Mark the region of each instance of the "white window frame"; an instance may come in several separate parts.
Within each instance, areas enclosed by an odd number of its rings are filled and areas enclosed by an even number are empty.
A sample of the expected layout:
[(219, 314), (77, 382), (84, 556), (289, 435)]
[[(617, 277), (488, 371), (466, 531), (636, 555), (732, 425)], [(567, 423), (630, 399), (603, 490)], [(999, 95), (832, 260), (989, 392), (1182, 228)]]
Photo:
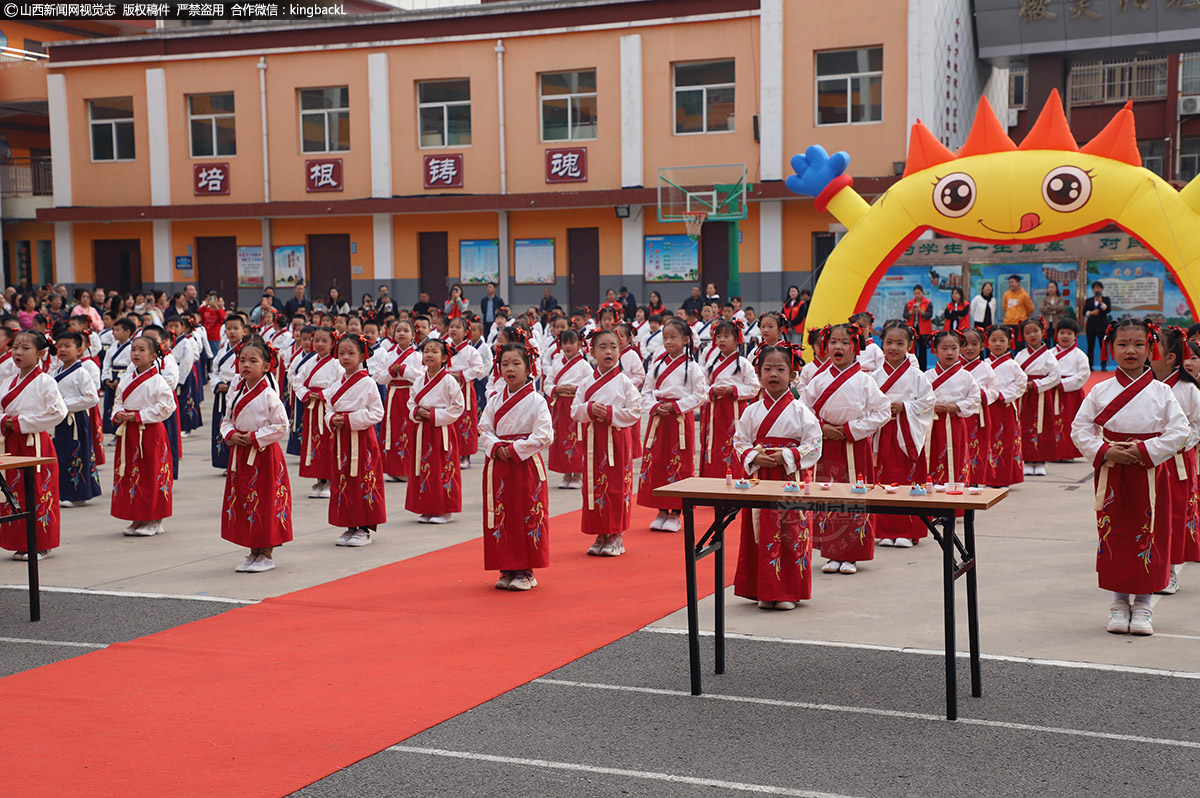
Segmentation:
[[(597, 68), (559, 71), (539, 73), (538, 77), (539, 89), (539, 130), (541, 143), (553, 144), (583, 141), (594, 141), (598, 139), (598, 90), (588, 91), (582, 91), (547, 95), (543, 93), (543, 78), (548, 75), (593, 73), (594, 82)], [(597, 110), (595, 126), (597, 131), (595, 135), (588, 137), (575, 137), (574, 132), (574, 125), (572, 117), (574, 104), (573, 99), (586, 97), (597, 98)], [(545, 119), (544, 108), (546, 100), (567, 100), (567, 121), (566, 126), (568, 133), (567, 138), (559, 139), (546, 139), (545, 134)]]
[[(1182, 181), (1189, 170), (1184, 165), (1190, 161), (1193, 178), (1200, 177), (1200, 137), (1186, 137), (1180, 140), (1179, 155), (1179, 170), (1176, 178)], [(1189, 152), (1189, 144), (1192, 145)]]
[[(721, 89), (728, 88), (734, 90), (734, 104), (736, 110), (736, 58), (723, 58), (721, 59), (707, 59), (699, 61), (687, 61), (673, 62), (671, 66), (672, 76), (673, 100), (670, 110), (673, 135), (678, 136), (713, 135), (736, 133), (736, 114), (734, 118), (734, 125), (727, 130), (707, 130), (708, 110), (708, 89)], [(702, 63), (721, 63), (727, 61), (734, 64), (735, 81), (727, 83), (703, 84), (680, 86), (676, 84), (676, 67), (680, 65), (690, 65)], [(703, 90), (703, 122), (704, 130), (679, 132), (677, 125), (678, 94), (682, 91), (689, 92)]]
[[(1009, 108), (1013, 110), (1027, 110), (1029, 85), (1028, 78), (1028, 70), (1027, 66), (1015, 66), (1010, 68), (1009, 73)], [(1022, 102), (1018, 103), (1014, 100), (1015, 92), (1015, 84), (1019, 79), (1022, 84), (1022, 94), (1023, 98)]]
[(1123, 60), (1080, 60), (1070, 64), (1067, 82), (1067, 99), (1070, 107), (1110, 104), (1122, 104), (1129, 100), (1136, 101), (1165, 99), (1167, 94), (1169, 63), (1167, 57), (1154, 57)]
[[(1169, 148), (1166, 141), (1161, 138), (1138, 140), (1139, 150), (1143, 163), (1143, 167), (1166, 180), (1168, 173), (1167, 169), (1168, 163)], [(1142, 151), (1142, 144), (1149, 145), (1161, 145), (1162, 149), (1162, 153), (1158, 155), (1149, 156)], [(1147, 162), (1152, 162), (1157, 161), (1160, 169), (1156, 170), (1147, 165)]]
[[(441, 78), (434, 79), (417, 81), (416, 95), (417, 99), (417, 114), (416, 123), (419, 149), (428, 150), (438, 150), (468, 148), (473, 145), (473, 120), (472, 116), (471, 143), (463, 144), (448, 144), (449, 129), (448, 108), (452, 106), (459, 107), (466, 106), (469, 111), (471, 106), (470, 91), (470, 78)], [(424, 84), (459, 82), (466, 81), (468, 85), (468, 99), (455, 101), (420, 102), (420, 87)], [(442, 143), (434, 145), (427, 145), (423, 143), (423, 134), (421, 128), (421, 109), (442, 107)]]
[[(191, 101), (193, 97), (224, 95), (234, 95), (233, 91), (227, 92), (206, 92), (187, 95), (186, 99), (188, 115), (189, 147), (189, 154), (192, 159), (235, 158), (237, 153), (221, 153), (217, 151), (218, 141), (216, 119), (234, 119), (235, 141), (236, 148), (236, 112), (205, 114), (193, 114), (191, 110)], [(213, 153), (209, 155), (195, 155), (194, 140), (192, 136), (192, 125), (194, 121), (209, 120), (213, 146)]]
[[(345, 149), (331, 149), (329, 115), (345, 112), (347, 116), (346, 122), (348, 127), (350, 122), (349, 85), (330, 85), (328, 86), (307, 87), (298, 89), (296, 95), (299, 114), (299, 127), (298, 127), (300, 150), (303, 155), (315, 155), (350, 152), (349, 143)], [(323, 91), (332, 89), (346, 90), (346, 106), (333, 108), (303, 109), (302, 93), (306, 91)], [(304, 145), (304, 116), (318, 114), (324, 116), (324, 124), (325, 150), (305, 150)]]
[[(882, 124), (884, 120), (882, 87), (884, 73), (883, 69), (858, 72), (820, 75), (817, 68), (817, 55), (841, 52), (857, 52), (877, 49), (884, 50), (882, 45), (813, 51), (814, 127), (858, 126)], [(881, 91), (880, 116), (879, 120), (869, 120), (857, 122), (852, 121), (851, 85), (854, 78), (873, 78), (878, 77), (880, 81)], [(843, 79), (845, 83), (846, 122), (820, 123), (820, 82)]]
[[(94, 104), (105, 100), (126, 99), (122, 97), (88, 99), (89, 136), (88, 140), (89, 146), (89, 154), (91, 162), (96, 163), (131, 162), (136, 161), (136, 140), (134, 144), (134, 157), (126, 158), (120, 157), (118, 153), (116, 129), (117, 124), (128, 124), (132, 127), (135, 123), (135, 118), (132, 111), (129, 119), (106, 119), (94, 120), (92, 116)], [(109, 126), (113, 149), (113, 157), (99, 159), (95, 157), (92, 135), (92, 130), (98, 126)], [(129, 97), (130, 101), (132, 106), (132, 97)]]

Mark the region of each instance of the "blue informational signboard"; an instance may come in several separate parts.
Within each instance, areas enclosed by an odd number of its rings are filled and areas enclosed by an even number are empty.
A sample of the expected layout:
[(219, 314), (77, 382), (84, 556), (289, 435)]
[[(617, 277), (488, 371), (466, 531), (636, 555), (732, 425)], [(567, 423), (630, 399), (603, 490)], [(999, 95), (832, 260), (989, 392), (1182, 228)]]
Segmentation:
[(960, 265), (938, 265), (934, 266), (894, 266), (888, 269), (877, 285), (867, 309), (873, 314), (875, 321), (875, 334), (881, 333), (883, 324), (888, 320), (903, 319), (907, 302), (913, 298), (913, 288), (919, 285), (932, 304), (933, 316), (932, 323), (936, 330), (944, 323), (945, 309), (951, 298), (951, 289), (961, 285), (962, 270)]
[(460, 282), (465, 285), (470, 284), (485, 284), (489, 282), (499, 282), (499, 242), (496, 238), (486, 240), (460, 240)]
[(1099, 280), (1103, 285), (1103, 293), (1112, 300), (1111, 319), (1116, 320), (1128, 317), (1162, 316), (1166, 323), (1187, 327), (1194, 323), (1187, 302), (1174, 278), (1161, 262), (1154, 260), (1089, 261), (1087, 279), (1090, 294), (1090, 284)]
[(696, 282), (699, 278), (699, 247), (697, 241), (693, 241), (686, 235), (644, 236), (644, 279), (649, 282)]

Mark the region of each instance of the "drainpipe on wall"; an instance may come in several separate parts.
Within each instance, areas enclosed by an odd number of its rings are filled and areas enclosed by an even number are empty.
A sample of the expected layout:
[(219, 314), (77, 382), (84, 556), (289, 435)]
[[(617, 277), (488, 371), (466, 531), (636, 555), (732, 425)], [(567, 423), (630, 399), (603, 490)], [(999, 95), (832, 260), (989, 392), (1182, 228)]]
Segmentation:
[(498, 104), (499, 161), (500, 177), (500, 194), (507, 194), (505, 130), (504, 70), (504, 58), (505, 48), (502, 40), (498, 40), (494, 49), (497, 56)]
[(267, 64), (265, 56), (260, 56), (257, 66), (259, 71), (260, 103), (262, 134), (263, 168), (263, 202), (270, 203), (269, 156), (267, 114), (266, 74)]

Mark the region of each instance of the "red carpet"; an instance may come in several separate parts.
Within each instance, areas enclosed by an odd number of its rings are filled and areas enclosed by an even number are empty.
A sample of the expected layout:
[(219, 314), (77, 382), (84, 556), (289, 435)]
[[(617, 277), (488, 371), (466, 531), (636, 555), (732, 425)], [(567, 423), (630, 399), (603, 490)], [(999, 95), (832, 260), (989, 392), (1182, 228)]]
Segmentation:
[[(481, 543), (476, 540), (264, 602), (0, 680), (0, 736), (6, 749), (0, 791), (11, 796), (282, 796), (619, 639), (685, 604), (682, 535), (645, 532), (653, 513), (635, 508), (627, 555), (614, 559), (587, 557), (578, 512), (552, 518), (552, 567), (538, 572), (541, 585), (527, 595), (497, 591), (490, 586), (496, 575), (483, 573)], [(701, 594), (711, 593), (712, 559), (701, 561)], [(727, 573), (733, 579), (737, 534), (732, 534)], [(684, 638), (680, 638), (679, 657), (687, 657)], [(707, 527), (710, 512), (696, 518)]]

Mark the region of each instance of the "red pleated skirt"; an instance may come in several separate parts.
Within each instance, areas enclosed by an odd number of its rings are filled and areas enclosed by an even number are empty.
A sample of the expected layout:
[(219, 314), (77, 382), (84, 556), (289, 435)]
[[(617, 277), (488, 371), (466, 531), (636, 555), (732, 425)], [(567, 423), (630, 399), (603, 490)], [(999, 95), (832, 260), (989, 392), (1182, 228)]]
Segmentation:
[(742, 478), (745, 474), (743, 466), (735, 455), (732, 441), (740, 414), (746, 404), (731, 397), (724, 397), (705, 404), (701, 411), (701, 456), (700, 477), (723, 478), (728, 471), (736, 479)]
[[(965, 484), (969, 482), (967, 429), (966, 419), (954, 413), (938, 413), (934, 418), (929, 449), (929, 476), (935, 483), (942, 484), (953, 481)], [(947, 458), (952, 454), (953, 460), (952, 466), (948, 467)], [(947, 431), (947, 418), (949, 422), (949, 435)]]
[[(823, 557), (833, 560), (857, 562), (870, 560), (874, 558), (875, 520), (869, 513), (817, 512), (815, 516), (816, 542)], [(856, 441), (824, 440), (822, 454), (815, 470), (815, 479), (820, 482), (854, 483), (860, 473), (867, 485), (873, 484), (876, 479), (871, 437)], [(854, 474), (850, 471), (847, 454), (847, 447), (852, 445), (854, 456)]]
[(140, 424), (126, 421), (124, 434), (118, 439), (114, 467), (114, 481), (111, 504), (111, 516), (121, 519), (138, 522), (154, 521), (172, 516), (173, 473), (171, 452), (167, 438), (168, 432), (163, 423)]
[(98, 404), (89, 409), (89, 417), (91, 424), (91, 430), (93, 441), (93, 453), (95, 462), (97, 466), (106, 464), (106, 454), (104, 448), (104, 435), (100, 405)]
[(414, 426), (411, 460), (414, 466), (414, 473), (407, 484), (405, 510), (422, 515), (439, 515), (461, 512), (462, 504), (462, 486), (458, 439), (450, 427), (437, 427), (431, 418)]
[(484, 507), (484, 568), (489, 571), (524, 570), (547, 567), (549, 563), (549, 512), (548, 487), (540, 453), (523, 461), (515, 458), (501, 462), (490, 457), (485, 460), (483, 479)]
[(1020, 421), (1015, 404), (1008, 404), (1001, 398), (989, 405), (988, 426), (988, 438), (990, 442), (991, 452), (983, 484), (995, 486), (1009, 486), (1022, 483), (1024, 478), (1024, 461), (1019, 429)]
[[(927, 478), (927, 468), (923, 451), (919, 451), (916, 459), (911, 458), (900, 445), (896, 436), (896, 425), (903, 419), (890, 421), (880, 430), (878, 446), (877, 481), (882, 484), (897, 484), (903, 486), (924, 485)], [(875, 539), (903, 538), (917, 540), (927, 537), (928, 531), (919, 519), (908, 516), (888, 516), (875, 518)]]
[[(60, 544), (59, 471), (57, 457), (52, 438), (48, 432), (29, 434), (10, 432), (4, 436), (4, 450), (8, 455), (28, 457), (32, 456), (49, 457), (53, 462), (36, 467), (34, 476), (37, 546), (38, 551), (57, 548)], [(11, 551), (28, 551), (25, 521), (0, 523), (0, 548)], [(12, 489), (19, 506), (23, 510), (27, 508), (23, 475), (21, 469), (7, 469), (4, 476)], [(5, 502), (0, 511), (0, 519), (13, 513), (11, 506)], [(34, 438), (34, 443), (29, 442), (30, 437)]]
[[(643, 453), (637, 501), (640, 506), (665, 510), (682, 510), (681, 499), (656, 497), (652, 493), (657, 488), (693, 476), (695, 472), (695, 425), (693, 415), (690, 411), (682, 414), (662, 416), (651, 414)], [(680, 421), (683, 425), (683, 433), (680, 437)]]
[(356, 431), (344, 426), (331, 435), (331, 461), (333, 465), (330, 488), (331, 492), (328, 517), (330, 525), (341, 528), (374, 527), (386, 522), (386, 505), (383, 484), (383, 459), (373, 426)]
[[(293, 540), (292, 517), (292, 497), (288, 472), (282, 451), (278, 444), (271, 444), (260, 451), (248, 446), (230, 446), (230, 462), (226, 475), (225, 492), (221, 522), (221, 535), (223, 539), (247, 548), (271, 548)], [(254, 463), (248, 462), (254, 450)]]
[[(609, 535), (622, 534), (630, 528), (632, 492), (632, 429), (615, 427), (594, 421), (584, 427), (585, 455), (581, 532), (586, 535)], [(613, 456), (609, 460), (610, 447)]]
[(411, 391), (411, 386), (389, 387), (385, 407), (383, 454), (383, 470), (385, 474), (398, 477), (411, 477), (413, 472), (412, 445), (415, 426), (409, 414), (408, 402)]
[(324, 416), (323, 424), (319, 426), (318, 419), (323, 413), (323, 401), (313, 396), (312, 401), (306, 401), (305, 405), (301, 444), (301, 460), (298, 471), (300, 476), (320, 480), (330, 480), (332, 469), (331, 459), (332, 451), (330, 429), (328, 425), (328, 417)]
[[(741, 511), (741, 540), (734, 582), (734, 595), (756, 601), (796, 601), (810, 599), (812, 594), (812, 537), (813, 521), (811, 511), (768, 509), (745, 509)], [(782, 468), (759, 469), (756, 475), (763, 480), (793, 480)], [(804, 470), (793, 478), (801, 482), (810, 471)]]
[(1082, 456), (1071, 439), (1071, 427), (1084, 399), (1084, 394), (1082, 390), (1064, 391), (1060, 388), (1056, 388), (1058, 400), (1058, 411), (1055, 415), (1054, 431), (1057, 459), (1062, 460), (1070, 460)]
[(639, 418), (632, 428), (632, 446), (631, 455), (633, 459), (640, 459), (643, 453), (642, 420)]
[[(1021, 399), (1020, 419), (1023, 455), (1025, 462), (1034, 463), (1052, 461), (1058, 459), (1058, 449), (1055, 437), (1056, 419), (1054, 411), (1054, 392), (1037, 393), (1030, 390)], [(1044, 403), (1042, 428), (1040, 432), (1037, 425), (1039, 401)]]
[(583, 442), (579, 432), (580, 425), (571, 418), (570, 410), (573, 401), (572, 397), (559, 396), (551, 402), (550, 407), (554, 429), (554, 440), (549, 449), (548, 463), (550, 470), (560, 473), (582, 473), (584, 469), (584, 451)]
[(452, 425), (459, 441), (458, 449), (460, 458), (475, 454), (478, 450), (478, 435), (479, 413), (474, 384), (471, 380), (464, 384), (460, 379), (460, 386), (463, 392), (465, 408), (463, 414)]
[[(1108, 471), (1101, 509), (1096, 512), (1099, 540), (1097, 555), (1098, 586), (1104, 590), (1133, 594), (1151, 594), (1166, 587), (1169, 581), (1171, 522), (1171, 502), (1168, 463), (1149, 470), (1137, 465), (1115, 465), (1097, 471), (1094, 482), (1099, 493), (1102, 470)], [(1150, 480), (1154, 480), (1155, 494), (1152, 513), (1150, 494)]]
[(1198, 466), (1197, 449), (1193, 448), (1177, 456), (1182, 459), (1186, 479), (1179, 480), (1179, 467), (1175, 458), (1166, 462), (1171, 502), (1171, 535), (1170, 560), (1172, 565), (1188, 562), (1200, 562), (1200, 531), (1197, 526), (1200, 519), (1200, 496), (1198, 482)]

